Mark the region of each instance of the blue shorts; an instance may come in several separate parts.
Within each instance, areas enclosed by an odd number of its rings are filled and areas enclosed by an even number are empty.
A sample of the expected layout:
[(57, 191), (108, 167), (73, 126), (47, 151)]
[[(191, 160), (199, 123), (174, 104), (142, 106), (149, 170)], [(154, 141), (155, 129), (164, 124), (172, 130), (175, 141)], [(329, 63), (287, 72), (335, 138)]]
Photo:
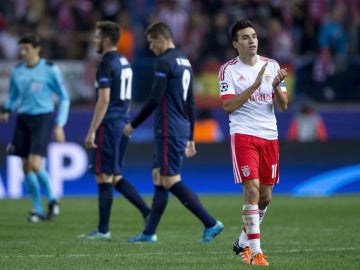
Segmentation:
[(52, 113), (47, 113), (45, 114), (32, 115), (24, 114), (20, 114), (17, 116), (15, 129), (13, 137), (12, 144), (9, 150), (8, 154), (23, 157), (28, 157), (29, 154), (36, 154), (42, 156), (47, 156), (47, 147), (49, 143), (51, 136), (51, 132), (53, 124), (53, 120)]
[(155, 140), (155, 150), (153, 168), (160, 168), (160, 175), (167, 176), (172, 176), (180, 174), (182, 166), (184, 155), (185, 150), (188, 139), (187, 137), (156, 137)]
[(123, 129), (126, 123), (122, 120), (116, 120), (105, 124), (101, 124), (96, 133), (95, 144), (97, 144), (97, 149), (91, 150), (90, 171), (97, 174), (99, 173), (112, 174), (122, 174), (124, 166), (124, 159), (129, 139), (123, 133)]

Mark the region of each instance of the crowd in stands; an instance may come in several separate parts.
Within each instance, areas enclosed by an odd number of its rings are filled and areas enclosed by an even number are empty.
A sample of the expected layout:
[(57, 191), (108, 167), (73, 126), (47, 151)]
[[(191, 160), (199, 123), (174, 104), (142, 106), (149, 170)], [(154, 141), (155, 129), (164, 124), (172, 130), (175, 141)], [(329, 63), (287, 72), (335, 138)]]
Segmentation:
[(344, 68), (347, 59), (359, 54), (360, 34), (359, 0), (291, 0), (287, 1), (271, 0), (15, 0), (11, 1), (0, 1), (0, 59), (17, 60), (17, 42), (20, 35), (30, 31), (37, 31), (43, 39), (42, 56), (51, 59), (59, 59), (84, 60), (95, 55), (91, 43), (93, 26), (97, 20), (113, 20), (119, 22), (123, 28), (123, 37), (118, 46), (119, 50), (132, 61), (150, 55), (144, 35), (144, 29), (149, 23), (160, 20), (168, 23), (172, 28), (176, 45), (186, 53), (192, 62), (195, 72), (201, 72), (205, 69), (217, 69), (220, 64), (236, 56), (236, 51), (232, 48), (229, 39), (229, 30), (233, 21), (242, 18), (249, 18), (255, 23), (260, 43), (259, 54), (275, 59), (281, 64), (293, 65), (297, 58), (309, 56), (315, 59), (313, 75), (314, 79), (320, 82), (326, 80), (326, 77)]
[[(12, 45), (22, 33), (36, 29), (45, 40), (48, 57), (58, 59), (81, 59), (85, 57), (89, 44), (94, 23), (98, 20), (112, 20), (117, 21), (125, 27), (131, 29), (135, 38), (141, 28), (153, 21), (160, 20), (168, 22), (173, 30), (175, 42), (197, 62), (199, 59), (212, 58), (223, 61), (232, 57), (235, 53), (229, 45), (229, 30), (232, 22), (239, 18), (248, 18), (254, 21), (259, 33), (260, 44), (264, 44), (259, 52), (276, 59), (280, 62), (290, 62), (295, 55), (312, 54), (326, 49), (340, 57), (359, 53), (359, 0), (291, 0), (287, 1), (269, 0), (156, 0), (151, 1), (103, 0), (14, 0), (0, 2), (0, 36), (1, 58), (12, 59), (17, 57), (15, 50)], [(132, 45), (138, 49), (142, 47), (143, 43), (136, 44)]]

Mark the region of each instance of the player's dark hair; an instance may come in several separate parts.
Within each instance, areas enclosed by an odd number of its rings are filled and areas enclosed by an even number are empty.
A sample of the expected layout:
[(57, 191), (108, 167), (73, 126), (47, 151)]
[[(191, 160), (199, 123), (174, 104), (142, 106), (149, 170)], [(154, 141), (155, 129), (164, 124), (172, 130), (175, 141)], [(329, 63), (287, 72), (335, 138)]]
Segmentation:
[(250, 27), (253, 28), (254, 28), (252, 22), (249, 20), (245, 19), (243, 20), (237, 21), (233, 26), (231, 32), (231, 37), (233, 41), (236, 41), (237, 39), (237, 34), (239, 30)]
[(21, 36), (18, 42), (18, 44), (31, 44), (35, 49), (35, 47), (39, 47), (41, 44), (41, 40), (39, 36), (35, 34), (31, 33), (27, 34), (26, 34), (22, 36)]
[(170, 28), (166, 23), (162, 22), (156, 22), (158, 23), (154, 23), (148, 26), (145, 32), (146, 37), (147, 36), (150, 36), (151, 38), (155, 38), (160, 34), (164, 36), (166, 40), (171, 40), (173, 39), (172, 32)]
[(101, 37), (104, 38), (106, 37), (110, 39), (111, 45), (116, 46), (120, 38), (120, 28), (118, 24), (114, 22), (110, 21), (98, 21), (96, 24), (96, 28), (100, 30), (101, 34)]

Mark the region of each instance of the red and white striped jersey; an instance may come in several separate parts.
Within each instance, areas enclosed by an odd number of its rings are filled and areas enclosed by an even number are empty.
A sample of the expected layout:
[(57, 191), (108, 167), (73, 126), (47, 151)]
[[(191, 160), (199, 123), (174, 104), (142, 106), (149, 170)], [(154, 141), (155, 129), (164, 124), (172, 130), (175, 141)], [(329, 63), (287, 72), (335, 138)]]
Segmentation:
[[(241, 93), (252, 85), (255, 81), (258, 74), (265, 63), (269, 62), (264, 73), (262, 82), (260, 86), (242, 106), (229, 115), (230, 135), (235, 133), (251, 135), (266, 139), (277, 139), (278, 135), (276, 119), (274, 111), (274, 95), (272, 83), (280, 67), (278, 63), (274, 60), (257, 55), (257, 62), (253, 67), (242, 63), (239, 57), (233, 59), (224, 64), (219, 71), (219, 77), (220, 95), (223, 100), (230, 98)], [(286, 92), (285, 84), (283, 80), (280, 84), (282, 91)]]

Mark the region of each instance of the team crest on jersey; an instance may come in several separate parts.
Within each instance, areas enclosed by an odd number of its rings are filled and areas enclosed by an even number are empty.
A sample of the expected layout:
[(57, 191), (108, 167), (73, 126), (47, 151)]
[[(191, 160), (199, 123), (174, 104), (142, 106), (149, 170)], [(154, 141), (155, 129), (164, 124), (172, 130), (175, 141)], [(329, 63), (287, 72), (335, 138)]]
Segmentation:
[(222, 82), (221, 84), (220, 82), (220, 91), (222, 92), (226, 92), (228, 89), (228, 84), (226, 82)]
[(250, 170), (248, 165), (244, 166), (241, 167), (242, 174), (246, 177), (248, 177), (250, 174)]
[(264, 76), (263, 76), (266, 83), (270, 83), (271, 81), (271, 74), (267, 73), (264, 73)]

